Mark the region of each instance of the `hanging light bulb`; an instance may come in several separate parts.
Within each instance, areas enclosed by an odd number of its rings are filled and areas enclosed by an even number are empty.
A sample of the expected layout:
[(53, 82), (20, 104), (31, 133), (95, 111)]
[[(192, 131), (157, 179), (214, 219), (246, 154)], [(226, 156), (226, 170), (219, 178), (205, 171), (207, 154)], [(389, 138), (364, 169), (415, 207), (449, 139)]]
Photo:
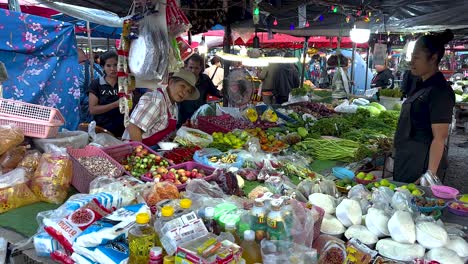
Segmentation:
[(361, 9), (360, 11), (359, 9), (356, 13), (356, 16), (360, 17), (362, 13)]
[(334, 7), (333, 10), (334, 13), (337, 13), (338, 11), (338, 7)]
[(390, 37), (388, 37), (387, 40), (387, 42), (390, 42)]
[(348, 15), (345, 20), (346, 20), (347, 24), (348, 23), (350, 22), (350, 18), (352, 18)]
[(390, 35), (390, 31), (387, 31), (387, 35), (389, 36)]
[(400, 41), (403, 42), (404, 40), (403, 36), (401, 34), (400, 36)]
[(309, 21), (306, 21), (305, 27), (310, 27), (310, 25)]
[(294, 24), (291, 24), (289, 28), (290, 30), (294, 30), (295, 28)]
[(278, 21), (275, 19), (273, 23), (274, 26), (277, 26), (278, 25)]
[(330, 9), (332, 11), (334, 11), (335, 7), (333, 4)]
[(255, 5), (253, 12), (253, 22), (255, 25), (259, 23), (260, 18), (259, 14), (260, 16), (260, 11), (258, 5)]
[(319, 17), (319, 21), (323, 21), (324, 19), (323, 15), (320, 15)]
[(376, 18), (376, 20), (374, 21), (379, 22), (380, 20), (380, 18)]
[(365, 22), (368, 23), (370, 22), (370, 18), (367, 16), (365, 16), (364, 19)]
[(259, 15), (260, 13), (259, 7), (257, 5), (254, 9), (254, 15)]
[(350, 33), (350, 35), (352, 42), (357, 43), (359, 44), (368, 42), (368, 41), (370, 37), (370, 29), (369, 29), (367, 24), (362, 22), (363, 21), (358, 21), (351, 30)]
[(368, 15), (370, 18), (372, 15), (372, 14), (369, 10)]

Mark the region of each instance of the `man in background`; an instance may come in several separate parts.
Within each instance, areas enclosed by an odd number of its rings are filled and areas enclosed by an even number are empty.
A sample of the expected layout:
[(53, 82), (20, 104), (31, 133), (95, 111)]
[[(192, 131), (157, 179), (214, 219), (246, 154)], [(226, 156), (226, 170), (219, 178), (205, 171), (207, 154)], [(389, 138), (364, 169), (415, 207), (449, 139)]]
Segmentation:
[[(394, 77), (392, 71), (385, 65), (375, 65), (375, 68), (377, 72), (377, 74), (372, 81), (371, 86), (373, 88), (389, 89), (393, 89), (394, 87)], [(381, 101), (380, 100), (380, 93), (378, 92), (376, 93), (377, 97), (377, 100)]]
[(204, 58), (197, 54), (194, 54), (189, 58), (186, 66), (186, 70), (191, 71), (197, 78), (196, 88), (199, 90), (200, 96), (198, 100), (188, 100), (184, 101), (179, 104), (178, 115), (178, 122), (177, 127), (182, 126), (187, 120), (191, 118), (193, 114), (197, 111), (199, 107), (207, 103), (207, 96), (210, 95), (218, 97), (222, 97), (221, 93), (215, 86), (209, 76), (203, 73)]
[(80, 47), (77, 51), (78, 53), (78, 57), (81, 68), (80, 73), (78, 78), (80, 89), (80, 123), (90, 123), (93, 119), (92, 115), (89, 112), (89, 100), (87, 91), (92, 80), (101, 78), (104, 74), (102, 69), (99, 64), (93, 63), (93, 75), (91, 72), (90, 61), (88, 57)]
[(211, 66), (207, 68), (204, 72), (204, 74), (208, 75), (213, 83), (214, 86), (220, 91), (222, 91), (223, 86), (224, 74), (224, 68), (223, 70), (221, 63), (221, 59), (217, 56), (215, 56), (210, 60)]

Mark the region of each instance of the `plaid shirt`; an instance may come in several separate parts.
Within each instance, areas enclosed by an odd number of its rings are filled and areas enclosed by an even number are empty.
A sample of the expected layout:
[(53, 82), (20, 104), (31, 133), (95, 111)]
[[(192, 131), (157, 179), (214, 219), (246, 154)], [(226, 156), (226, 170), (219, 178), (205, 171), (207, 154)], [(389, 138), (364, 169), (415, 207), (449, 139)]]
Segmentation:
[[(145, 93), (140, 99), (138, 104), (132, 113), (129, 121), (144, 131), (142, 138), (145, 139), (167, 128), (169, 121), (168, 110), (171, 118), (177, 118), (177, 108), (176, 104), (172, 104), (167, 92), (162, 88), (162, 92), (157, 90), (155, 91)], [(130, 139), (127, 129), (123, 135), (123, 139)]]

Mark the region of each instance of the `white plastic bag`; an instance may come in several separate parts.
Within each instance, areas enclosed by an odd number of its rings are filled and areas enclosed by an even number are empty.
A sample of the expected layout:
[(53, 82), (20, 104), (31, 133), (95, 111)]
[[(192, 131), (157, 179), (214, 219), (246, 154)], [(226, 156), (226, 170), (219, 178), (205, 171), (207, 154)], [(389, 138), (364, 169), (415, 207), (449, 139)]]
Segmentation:
[(336, 215), (338, 219), (344, 226), (349, 227), (353, 225), (360, 225), (362, 220), (362, 213), (361, 208), (359, 202), (356, 201), (351, 199), (345, 199), (337, 206), (336, 211)]
[(95, 130), (96, 126), (96, 123), (97, 122), (93, 121), (89, 124), (88, 129), (88, 134), (91, 139), (91, 143), (88, 145), (90, 145), (102, 148), (114, 146), (123, 144), (124, 142), (106, 133), (102, 133), (96, 134)]
[(422, 175), (421, 180), (421, 186), (429, 186), (438, 185), (442, 185), (441, 181), (440, 180), (437, 176), (438, 175), (433, 174), (431, 171), (427, 171), (426, 173)]
[(211, 144), (213, 140), (212, 136), (200, 130), (187, 127), (183, 126), (177, 131), (175, 140), (174, 141), (181, 144), (185, 146), (195, 146), (206, 147)]
[(417, 258), (422, 258), (426, 250), (421, 246), (417, 244), (408, 245), (410, 244), (400, 243), (388, 238), (386, 239), (382, 239), (378, 241), (376, 245), (376, 249), (379, 253), (381, 255), (385, 257), (401, 261), (412, 261)]
[(340, 235), (344, 233), (346, 229), (343, 225), (336, 217), (329, 214), (325, 214), (323, 219), (322, 222), (320, 230), (321, 232), (330, 235)]
[(450, 237), (450, 239), (446, 245), (445, 246), (445, 247), (454, 251), (457, 252), (458, 256), (462, 258), (468, 258), (468, 242), (461, 237), (456, 236), (454, 237)]
[(390, 234), (388, 228), (388, 224), (389, 218), (385, 213), (383, 210), (375, 208), (369, 208), (368, 212), (367, 213), (365, 223), (370, 232), (374, 234), (379, 237), (389, 236)]
[(436, 248), (431, 250), (427, 253), (426, 254), (425, 259), (429, 260), (433, 260), (438, 262), (441, 264), (463, 264), (464, 262), (457, 254), (455, 251), (446, 248), (440, 247), (442, 248)]
[(334, 214), (336, 205), (335, 204), (335, 199), (331, 196), (326, 194), (318, 193), (314, 193), (309, 196), (309, 202), (313, 205), (319, 206), (320, 207), (328, 214)]
[(349, 240), (352, 238), (355, 238), (367, 245), (372, 247), (378, 241), (378, 237), (369, 231), (365, 226), (361, 225), (352, 225), (347, 229), (345, 233), (345, 237)]
[(344, 100), (344, 102), (334, 108), (335, 112), (344, 113), (356, 113), (357, 109), (358, 109), (358, 105), (352, 104), (350, 104), (348, 100)]
[(434, 222), (429, 222), (421, 221), (416, 224), (416, 238), (419, 244), (428, 249), (431, 249), (445, 246), (448, 241), (448, 235), (445, 229)]
[(405, 211), (396, 211), (393, 215), (388, 222), (388, 229), (391, 236), (393, 240), (397, 242), (410, 244), (414, 244), (416, 238), (416, 234), (415, 225), (410, 213)]

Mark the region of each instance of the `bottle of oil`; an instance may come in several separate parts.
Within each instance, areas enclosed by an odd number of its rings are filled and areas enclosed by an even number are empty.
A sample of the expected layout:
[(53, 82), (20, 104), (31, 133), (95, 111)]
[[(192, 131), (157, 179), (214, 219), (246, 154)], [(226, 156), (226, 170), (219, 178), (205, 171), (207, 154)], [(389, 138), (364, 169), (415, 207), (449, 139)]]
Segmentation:
[(262, 200), (257, 198), (253, 207), (250, 212), (251, 212), (252, 221), (251, 219), (252, 226), (252, 230), (256, 233), (256, 237), (258, 241), (260, 241), (265, 237), (266, 237), (267, 226), (266, 219), (267, 213), (267, 209), (264, 204)]
[(255, 240), (255, 232), (251, 230), (246, 230), (243, 236), (244, 238), (240, 245), (243, 248), (242, 257), (245, 260), (246, 264), (249, 264), (262, 263), (262, 259), (261, 254), (260, 247), (256, 241)]
[(147, 213), (140, 213), (136, 215), (136, 225), (131, 228), (128, 233), (129, 249), (130, 249), (129, 258), (129, 263), (136, 264), (147, 264), (149, 261), (150, 254), (150, 249), (155, 246), (156, 237), (156, 233), (151, 225), (149, 225), (150, 219), (150, 215)]
[(281, 210), (281, 202), (276, 201), (272, 201), (271, 206), (271, 211), (268, 213), (267, 218), (267, 236), (269, 240), (287, 240), (287, 238), (284, 219)]
[(235, 240), (235, 242), (238, 246), (241, 243), (239, 235), (237, 234), (236, 225), (235, 223), (231, 222), (227, 222), (225, 225), (225, 232), (230, 233), (232, 234)]

